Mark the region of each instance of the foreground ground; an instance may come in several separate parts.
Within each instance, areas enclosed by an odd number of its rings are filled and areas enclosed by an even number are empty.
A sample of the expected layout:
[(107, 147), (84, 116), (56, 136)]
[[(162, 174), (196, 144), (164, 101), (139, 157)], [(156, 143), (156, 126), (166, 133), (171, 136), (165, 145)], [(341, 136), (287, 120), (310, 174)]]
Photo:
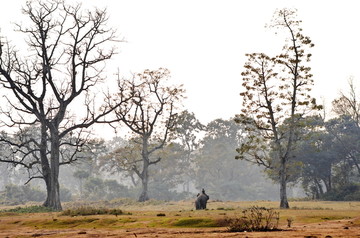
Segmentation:
[[(82, 237), (158, 237), (162, 238), (169, 237), (267, 237), (306, 237), (310, 238), (351, 237), (360, 237), (360, 202), (291, 202), (292, 209), (286, 210), (280, 210), (280, 231), (264, 232), (246, 232), (234, 233), (228, 232), (226, 227), (216, 227), (209, 225), (212, 221), (222, 219), (226, 217), (240, 217), (243, 210), (252, 206), (259, 206), (269, 208), (274, 208), (278, 207), (278, 202), (209, 202), (207, 211), (192, 211), (192, 201), (182, 201), (184, 202), (164, 203), (159, 202), (143, 204), (124, 204), (120, 205), (115, 203), (99, 204), (86, 204), (93, 206), (105, 205), (111, 207), (116, 207), (125, 211), (125, 215), (102, 215), (80, 216), (73, 217), (60, 215), (60, 213), (30, 213), (22, 214), (4, 213), (0, 214), (0, 237)], [(72, 203), (63, 205), (65, 209), (80, 205)], [(288, 219), (294, 220), (288, 228)]]

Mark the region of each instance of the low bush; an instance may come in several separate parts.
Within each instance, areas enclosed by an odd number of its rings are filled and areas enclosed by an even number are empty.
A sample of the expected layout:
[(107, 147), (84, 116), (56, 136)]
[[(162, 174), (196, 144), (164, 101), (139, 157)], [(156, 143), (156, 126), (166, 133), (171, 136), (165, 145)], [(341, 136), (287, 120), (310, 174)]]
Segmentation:
[(256, 231), (273, 231), (278, 229), (279, 221), (279, 212), (277, 212), (273, 209), (266, 209), (268, 208), (254, 206), (250, 208), (243, 211), (242, 217), (228, 218), (225, 219), (225, 224), (227, 224), (228, 230), (231, 232), (240, 232), (249, 231), (247, 232)]
[(42, 206), (29, 206), (25, 207), (18, 207), (11, 209), (6, 210), (2, 210), (1, 212), (12, 213), (41, 213), (54, 212), (56, 211), (51, 208), (50, 208)]
[[(112, 215), (122, 215), (124, 214), (122, 210), (118, 209), (109, 209), (103, 208), (85, 207), (79, 207), (79, 208), (63, 210), (65, 211), (61, 212), (61, 215), (66, 216), (79, 216), (98, 215), (103, 215), (107, 214)], [(128, 214), (129, 216), (129, 213), (125, 213)]]

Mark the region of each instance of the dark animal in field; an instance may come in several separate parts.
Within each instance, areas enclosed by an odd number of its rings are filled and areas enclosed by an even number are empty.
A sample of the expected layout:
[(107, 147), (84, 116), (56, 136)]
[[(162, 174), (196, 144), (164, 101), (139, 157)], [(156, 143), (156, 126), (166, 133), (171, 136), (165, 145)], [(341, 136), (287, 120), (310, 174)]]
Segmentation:
[(206, 194), (204, 189), (202, 189), (201, 195), (200, 192), (197, 196), (197, 198), (195, 202), (195, 206), (196, 210), (199, 210), (206, 209), (207, 201), (209, 200), (209, 196)]

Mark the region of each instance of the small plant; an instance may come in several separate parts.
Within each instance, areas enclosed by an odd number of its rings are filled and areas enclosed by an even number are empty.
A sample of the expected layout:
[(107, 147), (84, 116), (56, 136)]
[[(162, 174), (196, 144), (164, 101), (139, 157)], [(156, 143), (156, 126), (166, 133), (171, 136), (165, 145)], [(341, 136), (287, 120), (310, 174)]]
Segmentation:
[(294, 219), (292, 218), (287, 218), (287, 226), (290, 228)]
[(229, 232), (258, 231), (272, 231), (277, 230), (279, 222), (279, 212), (274, 211), (274, 209), (268, 209), (264, 207), (259, 207), (255, 206), (243, 211), (243, 217), (231, 218), (226, 219), (227, 224)]
[(156, 215), (160, 217), (161, 216), (167, 216), (163, 213), (159, 213)]

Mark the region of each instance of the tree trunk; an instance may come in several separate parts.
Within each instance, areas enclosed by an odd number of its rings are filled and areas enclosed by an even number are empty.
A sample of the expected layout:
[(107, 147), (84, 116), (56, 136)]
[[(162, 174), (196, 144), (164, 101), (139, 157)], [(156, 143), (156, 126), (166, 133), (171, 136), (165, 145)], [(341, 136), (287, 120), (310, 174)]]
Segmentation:
[(51, 134), (51, 154), (50, 152), (51, 159), (50, 157), (51, 161), (50, 173), (47, 179), (46, 180), (47, 194), (47, 198), (44, 204), (44, 206), (52, 208), (52, 209), (60, 211), (62, 208), (60, 198), (60, 188), (58, 180), (59, 174), (59, 167), (60, 143), (59, 134), (57, 129), (52, 129)]
[(318, 195), (317, 199), (321, 198), (319, 197), (322, 196), (324, 194), (322, 184), (321, 186), (321, 181), (317, 181), (319, 180), (315, 178), (315, 183), (317, 188), (316, 190), (318, 191)]
[(138, 200), (139, 202), (143, 202), (149, 200), (148, 193), (148, 178), (149, 180), (148, 170), (150, 163), (149, 159), (148, 144), (148, 136), (145, 136), (144, 134), (143, 139), (142, 157), (143, 161), (143, 169), (140, 177), (142, 182), (142, 191)]
[(60, 198), (59, 187), (58, 178), (53, 176), (51, 176), (50, 183), (47, 183), (47, 198), (43, 205), (46, 207), (52, 208), (53, 209), (57, 211), (61, 211), (62, 209)]
[(280, 174), (280, 208), (288, 209), (289, 207), (289, 205), (287, 197), (287, 187), (286, 170), (286, 161), (284, 157), (281, 157)]
[(138, 200), (139, 202), (143, 202), (149, 200), (148, 193), (148, 166), (147, 164), (146, 168), (144, 164), (144, 169), (142, 175), (141, 182), (142, 180), (142, 191)]
[(43, 206), (52, 208), (55, 210), (61, 210), (61, 204), (59, 207), (59, 202), (56, 202), (55, 196), (56, 192), (55, 192), (53, 179), (52, 168), (49, 163), (47, 155), (47, 128), (45, 124), (42, 124), (41, 129), (41, 138), (40, 153), (40, 157), (41, 161), (43, 178), (46, 186), (47, 193), (47, 197), (44, 203), (43, 202)]

